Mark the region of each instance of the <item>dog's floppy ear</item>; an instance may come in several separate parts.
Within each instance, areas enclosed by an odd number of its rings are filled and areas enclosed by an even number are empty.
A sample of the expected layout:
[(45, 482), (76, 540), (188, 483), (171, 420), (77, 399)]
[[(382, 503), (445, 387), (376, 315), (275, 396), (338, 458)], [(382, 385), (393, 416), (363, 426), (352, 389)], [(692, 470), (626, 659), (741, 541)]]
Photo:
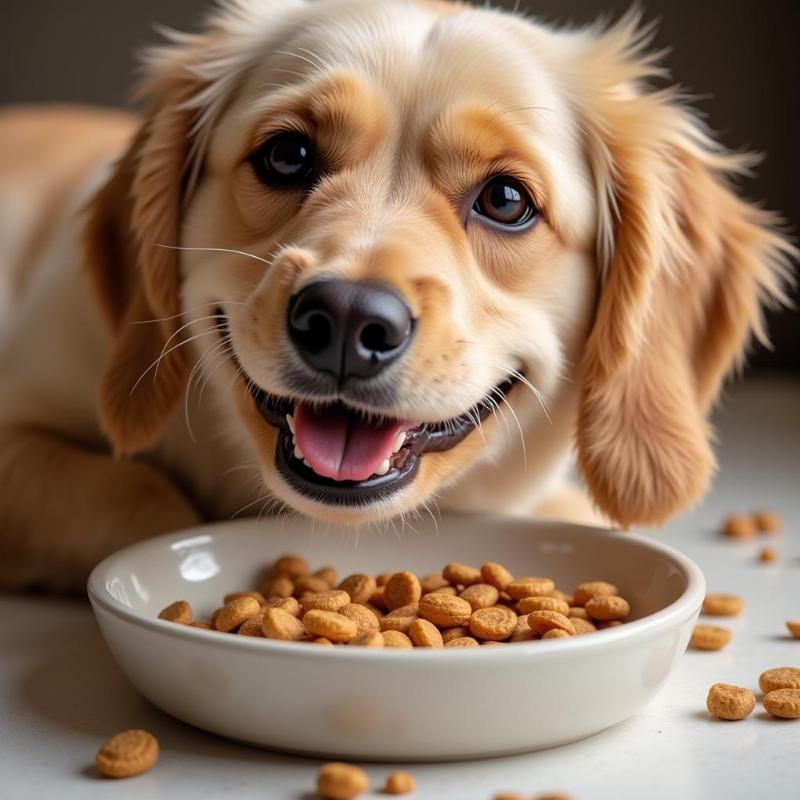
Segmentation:
[(178, 338), (169, 341), (179, 328), (179, 281), (176, 251), (167, 248), (177, 245), (191, 118), (169, 94), (160, 107), (153, 110), (107, 182), (91, 201), (84, 237), (86, 264), (99, 304), (111, 335), (110, 354), (99, 389), (99, 416), (102, 428), (118, 454), (132, 454), (155, 444), (185, 390), (188, 362), (187, 348), (169, 349)]
[(776, 217), (736, 197), (728, 182), (730, 175), (746, 171), (750, 159), (725, 153), (711, 141), (674, 91), (647, 91), (641, 81), (660, 72), (649, 57), (640, 55), (644, 42), (630, 18), (591, 45), (582, 73), (593, 77), (582, 100), (599, 202), (598, 256), (602, 272), (596, 318), (586, 347), (577, 443), (580, 466), (598, 507), (619, 524), (658, 524), (695, 501), (705, 492), (715, 466), (707, 414), (729, 369), (740, 364), (752, 334), (765, 341), (761, 303), (783, 299), (781, 286), (794, 248), (776, 232)]

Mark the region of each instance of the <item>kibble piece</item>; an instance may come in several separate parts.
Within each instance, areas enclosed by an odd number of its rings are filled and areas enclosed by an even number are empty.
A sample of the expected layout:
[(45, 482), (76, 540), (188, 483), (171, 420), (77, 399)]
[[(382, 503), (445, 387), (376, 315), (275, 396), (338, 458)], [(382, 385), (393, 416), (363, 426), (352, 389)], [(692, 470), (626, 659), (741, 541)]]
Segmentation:
[(545, 596), (550, 595), (555, 588), (554, 582), (551, 579), (542, 577), (522, 577), (514, 580), (508, 584), (505, 590), (513, 599), (520, 600), (527, 597), (538, 596)]
[(773, 716), (786, 719), (795, 719), (800, 718), (800, 689), (785, 688), (771, 691), (764, 696), (763, 701), (764, 708)]
[(291, 597), (295, 591), (295, 587), (293, 582), (288, 576), (282, 575), (267, 580), (260, 587), (261, 592), (268, 600), (277, 597), (282, 598)]
[(755, 709), (755, 696), (745, 688), (727, 684), (717, 683), (710, 688), (706, 702), (709, 712), (718, 719), (731, 720), (740, 720), (745, 718)]
[(338, 572), (334, 566), (326, 566), (314, 571), (313, 576), (324, 580), (330, 588), (333, 588), (337, 582), (338, 576)]
[(366, 606), (358, 604), (350, 603), (339, 609), (338, 613), (354, 621), (358, 630), (358, 634), (363, 634), (369, 632), (380, 632), (380, 624), (378, 619)]
[(339, 584), (338, 589), (347, 592), (351, 599), (351, 603), (363, 604), (369, 601), (377, 587), (375, 579), (371, 576), (357, 573), (347, 577)]
[(573, 594), (573, 605), (577, 607), (583, 607), (592, 598), (598, 596), (613, 596), (618, 595), (618, 588), (613, 584), (606, 581), (592, 581), (585, 582), (577, 586)]
[(318, 637), (311, 640), (312, 645), (313, 644), (325, 646), (333, 646), (333, 642), (325, 637)]
[(239, 627), (237, 633), (238, 635), (255, 637), (260, 638), (264, 638), (263, 629), (263, 612), (259, 612), (258, 614), (245, 620)]
[(214, 626), (208, 621), (200, 620), (193, 620), (189, 625), (196, 628), (210, 630), (214, 630)]
[(610, 595), (593, 596), (585, 605), (586, 610), (592, 620), (607, 621), (616, 621), (625, 619), (630, 614), (630, 608), (628, 603), (625, 599), (618, 596)]
[(159, 745), (155, 737), (147, 731), (136, 729), (124, 731), (113, 736), (104, 743), (96, 755), (95, 762), (97, 768), (105, 777), (118, 778), (130, 777), (145, 772), (154, 766), (158, 759), (159, 753)]
[(277, 608), (266, 608), (263, 613), (262, 626), (262, 632), (267, 638), (285, 641), (299, 641), (303, 639), (306, 633), (303, 623), (299, 619), (283, 609)]
[(343, 607), (351, 603), (351, 599), (347, 592), (339, 590), (327, 590), (320, 592), (311, 594), (304, 597), (302, 604), (304, 613), (313, 609), (331, 611), (337, 611)]
[(287, 554), (278, 558), (274, 563), (271, 570), (272, 574), (276, 576), (284, 575), (293, 578), (308, 575), (310, 571), (309, 563), (301, 556), (293, 554)]
[(800, 621), (786, 621), (785, 625), (794, 638), (800, 639)]
[(439, 593), (454, 596), (459, 594), (458, 589), (454, 586), (447, 585), (436, 589), (431, 593)]
[(323, 579), (312, 575), (298, 577), (295, 580), (295, 595), (300, 596), (306, 593), (318, 594), (327, 592), (331, 589), (330, 584)]
[(780, 516), (776, 512), (766, 509), (758, 510), (754, 515), (753, 520), (758, 531), (764, 533), (774, 533), (780, 531), (783, 526)]
[(800, 689), (800, 669), (792, 667), (782, 667), (768, 670), (762, 673), (759, 678), (759, 685), (761, 690), (765, 695), (778, 689)]
[(381, 633), (384, 643), (384, 647), (389, 648), (408, 649), (413, 648), (413, 644), (410, 638), (403, 632), (394, 630), (386, 630)]
[(577, 635), (582, 635), (593, 632), (597, 632), (598, 628), (591, 621), (583, 619), (579, 617), (569, 617), (570, 621), (575, 629)]
[(762, 548), (759, 554), (759, 560), (766, 563), (771, 563), (775, 562), (779, 559), (779, 555), (777, 550), (772, 547), (767, 546)]
[(389, 775), (383, 790), (385, 794), (394, 795), (398, 795), (407, 794), (415, 791), (416, 787), (416, 783), (414, 778), (410, 773), (398, 771)]
[(445, 587), (449, 585), (446, 579), (442, 575), (441, 573), (432, 573), (423, 577), (420, 581), (423, 595)]
[(696, 649), (708, 651), (713, 651), (721, 649), (731, 641), (732, 635), (730, 631), (723, 627), (711, 625), (697, 625), (692, 633), (690, 643)]
[(368, 791), (369, 787), (369, 778), (365, 771), (353, 765), (335, 762), (323, 765), (320, 769), (317, 780), (317, 791), (324, 800), (350, 800)]
[(707, 615), (714, 616), (734, 616), (740, 614), (744, 606), (743, 600), (739, 596), (731, 594), (718, 593), (716, 594), (707, 594), (703, 603), (702, 612)]
[(583, 620), (590, 621), (589, 616), (584, 607), (573, 606), (569, 606), (567, 616), (572, 619), (578, 618)]
[(498, 605), (488, 608), (483, 608), (475, 610), (470, 617), (468, 625), (470, 632), (479, 640), (501, 641), (512, 635), (517, 625), (517, 613), (505, 606)]
[(610, 620), (606, 621), (599, 621), (595, 622), (597, 630), (603, 630), (619, 626), (623, 624), (621, 620)]
[(408, 631), (411, 625), (418, 617), (418, 604), (414, 603), (409, 605), (400, 607), (383, 616), (379, 623), (381, 630), (393, 630), (405, 633)]
[(562, 614), (558, 612), (544, 610), (531, 612), (528, 616), (528, 625), (533, 632), (541, 636), (550, 629), (561, 629), (571, 636), (578, 635), (572, 621)]
[(472, 609), (469, 603), (462, 598), (436, 592), (423, 596), (419, 603), (419, 616), (431, 622), (438, 627), (452, 627), (466, 624), (472, 613)]
[(487, 562), (481, 566), (481, 577), (484, 582), (493, 586), (500, 591), (505, 591), (508, 584), (513, 581), (513, 575), (502, 565), (496, 562)]
[(443, 576), (452, 586), (461, 585), (465, 587), (481, 581), (481, 572), (475, 568), (467, 565), (456, 562), (453, 562), (446, 565), (442, 571)]
[(384, 611), (388, 611), (384, 598), (384, 594), (385, 586), (377, 585), (369, 600), (369, 604), (374, 606)]
[(543, 639), (570, 638), (570, 634), (566, 631), (559, 628), (552, 628), (544, 633), (541, 637)]
[(486, 583), (477, 583), (467, 587), (460, 593), (460, 597), (468, 601), (473, 611), (482, 608), (486, 608), (496, 605), (499, 599), (499, 592), (496, 587)]
[(388, 572), (379, 574), (376, 578), (376, 586), (385, 586), (388, 581), (394, 573)]
[(442, 635), (438, 628), (430, 622), (424, 619), (415, 619), (407, 631), (409, 637), (417, 647), (437, 648), (442, 648), (444, 644)]
[(168, 606), (161, 611), (158, 616), (161, 619), (180, 624), (190, 624), (193, 615), (191, 605), (186, 601), (181, 600), (173, 603)]
[(452, 639), (445, 643), (445, 648), (475, 647), (479, 646), (478, 642), (474, 637), (467, 636)]
[(743, 539), (752, 538), (756, 533), (757, 529), (754, 519), (746, 515), (740, 515), (731, 515), (724, 520), (723, 532), (726, 536), (734, 538)]
[(526, 614), (518, 617), (516, 626), (510, 638), (510, 642), (514, 643), (534, 640), (537, 638), (537, 634), (531, 629), (528, 623), (528, 615)]
[(358, 633), (357, 624), (351, 619), (332, 611), (313, 609), (304, 614), (302, 624), (310, 634), (327, 638), (334, 642), (350, 642)]
[[(519, 613), (528, 613), (538, 610), (546, 610), (555, 611), (569, 617), (570, 607), (563, 600), (553, 597), (547, 597), (535, 596), (524, 598), (519, 601), (518, 607)], [(579, 610), (584, 611), (584, 609)]]
[(383, 598), (386, 606), (391, 610), (418, 602), (422, 594), (420, 583), (415, 574), (408, 572), (400, 572), (393, 574), (385, 586)]
[(293, 597), (288, 597), (284, 598), (280, 597), (276, 597), (267, 601), (265, 605), (267, 607), (279, 608), (296, 617), (301, 616), (301, 607), (299, 601)]
[(260, 604), (253, 598), (248, 596), (236, 599), (225, 604), (217, 616), (215, 622), (215, 627), (219, 630), (225, 632), (229, 632), (240, 625), (249, 618), (257, 615), (261, 608)]
[(497, 794), (493, 796), (492, 800), (528, 800), (528, 798), (520, 794), (516, 793), (510, 793), (502, 792), (504, 793)]
[(465, 626), (453, 626), (455, 627), (448, 628), (442, 631), (442, 637), (445, 644), (450, 640), (469, 635), (469, 629)]
[(358, 646), (370, 648), (384, 648), (384, 639), (380, 632), (376, 631), (366, 631), (357, 635), (354, 639), (349, 642), (349, 646)]

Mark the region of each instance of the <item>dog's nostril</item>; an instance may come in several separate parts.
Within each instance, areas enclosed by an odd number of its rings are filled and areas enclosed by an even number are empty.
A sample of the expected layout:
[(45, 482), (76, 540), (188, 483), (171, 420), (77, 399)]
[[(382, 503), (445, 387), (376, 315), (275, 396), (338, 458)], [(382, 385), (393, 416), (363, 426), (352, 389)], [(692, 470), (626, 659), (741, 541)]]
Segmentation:
[(314, 313), (309, 315), (304, 320), (299, 320), (295, 327), (296, 327), (298, 338), (302, 339), (304, 345), (310, 352), (319, 352), (325, 349), (330, 343), (333, 333), (331, 321), (324, 313)]
[(365, 326), (361, 331), (359, 338), (360, 343), (367, 351), (374, 352), (386, 352), (395, 348), (400, 343), (393, 343), (389, 341), (389, 331), (382, 325), (378, 323), (372, 323)]

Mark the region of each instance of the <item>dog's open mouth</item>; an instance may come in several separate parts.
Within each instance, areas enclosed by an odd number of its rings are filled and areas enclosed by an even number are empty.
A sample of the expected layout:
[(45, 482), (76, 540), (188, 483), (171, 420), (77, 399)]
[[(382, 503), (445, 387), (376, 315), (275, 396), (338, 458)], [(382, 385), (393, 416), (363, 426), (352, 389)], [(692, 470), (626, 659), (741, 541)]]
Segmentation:
[[(343, 402), (320, 402), (312, 399), (282, 397), (269, 393), (248, 379), (248, 389), (262, 417), (279, 431), (275, 457), (277, 469), (290, 486), (302, 494), (320, 502), (341, 505), (359, 505), (380, 500), (408, 485), (415, 477), (421, 460), (426, 453), (450, 450), (464, 440), (491, 412), (495, 404), (510, 391), (517, 379), (509, 378), (496, 387), (480, 402), (462, 414), (444, 421), (432, 422), (399, 419), (366, 413)], [(220, 330), (227, 333), (227, 320), (220, 310), (217, 315)]]

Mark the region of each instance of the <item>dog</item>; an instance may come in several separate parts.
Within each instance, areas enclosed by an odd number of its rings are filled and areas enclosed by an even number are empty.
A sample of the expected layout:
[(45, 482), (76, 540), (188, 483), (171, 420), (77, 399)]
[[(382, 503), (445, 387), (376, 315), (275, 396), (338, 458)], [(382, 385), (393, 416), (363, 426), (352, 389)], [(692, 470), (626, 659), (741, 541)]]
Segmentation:
[[(715, 468), (708, 414), (726, 375), (740, 363), (752, 336), (765, 339), (761, 306), (781, 301), (794, 249), (781, 233), (778, 217), (739, 198), (730, 184), (753, 160), (718, 147), (675, 88), (653, 88), (665, 75), (635, 12), (609, 26), (562, 30), (504, 12), (437, 0), (223, 0), (198, 35), (177, 35), (145, 55), (144, 117), (82, 108), (8, 108), (0, 118), (0, 188), (6, 309), (0, 363), (0, 586), (74, 588), (104, 555), (144, 537), (231, 515), (288, 512), (334, 524), (378, 526), (428, 513), (484, 511), (607, 520), (619, 526), (659, 525), (703, 496)], [(579, 494), (566, 479), (573, 458), (586, 484)]]

